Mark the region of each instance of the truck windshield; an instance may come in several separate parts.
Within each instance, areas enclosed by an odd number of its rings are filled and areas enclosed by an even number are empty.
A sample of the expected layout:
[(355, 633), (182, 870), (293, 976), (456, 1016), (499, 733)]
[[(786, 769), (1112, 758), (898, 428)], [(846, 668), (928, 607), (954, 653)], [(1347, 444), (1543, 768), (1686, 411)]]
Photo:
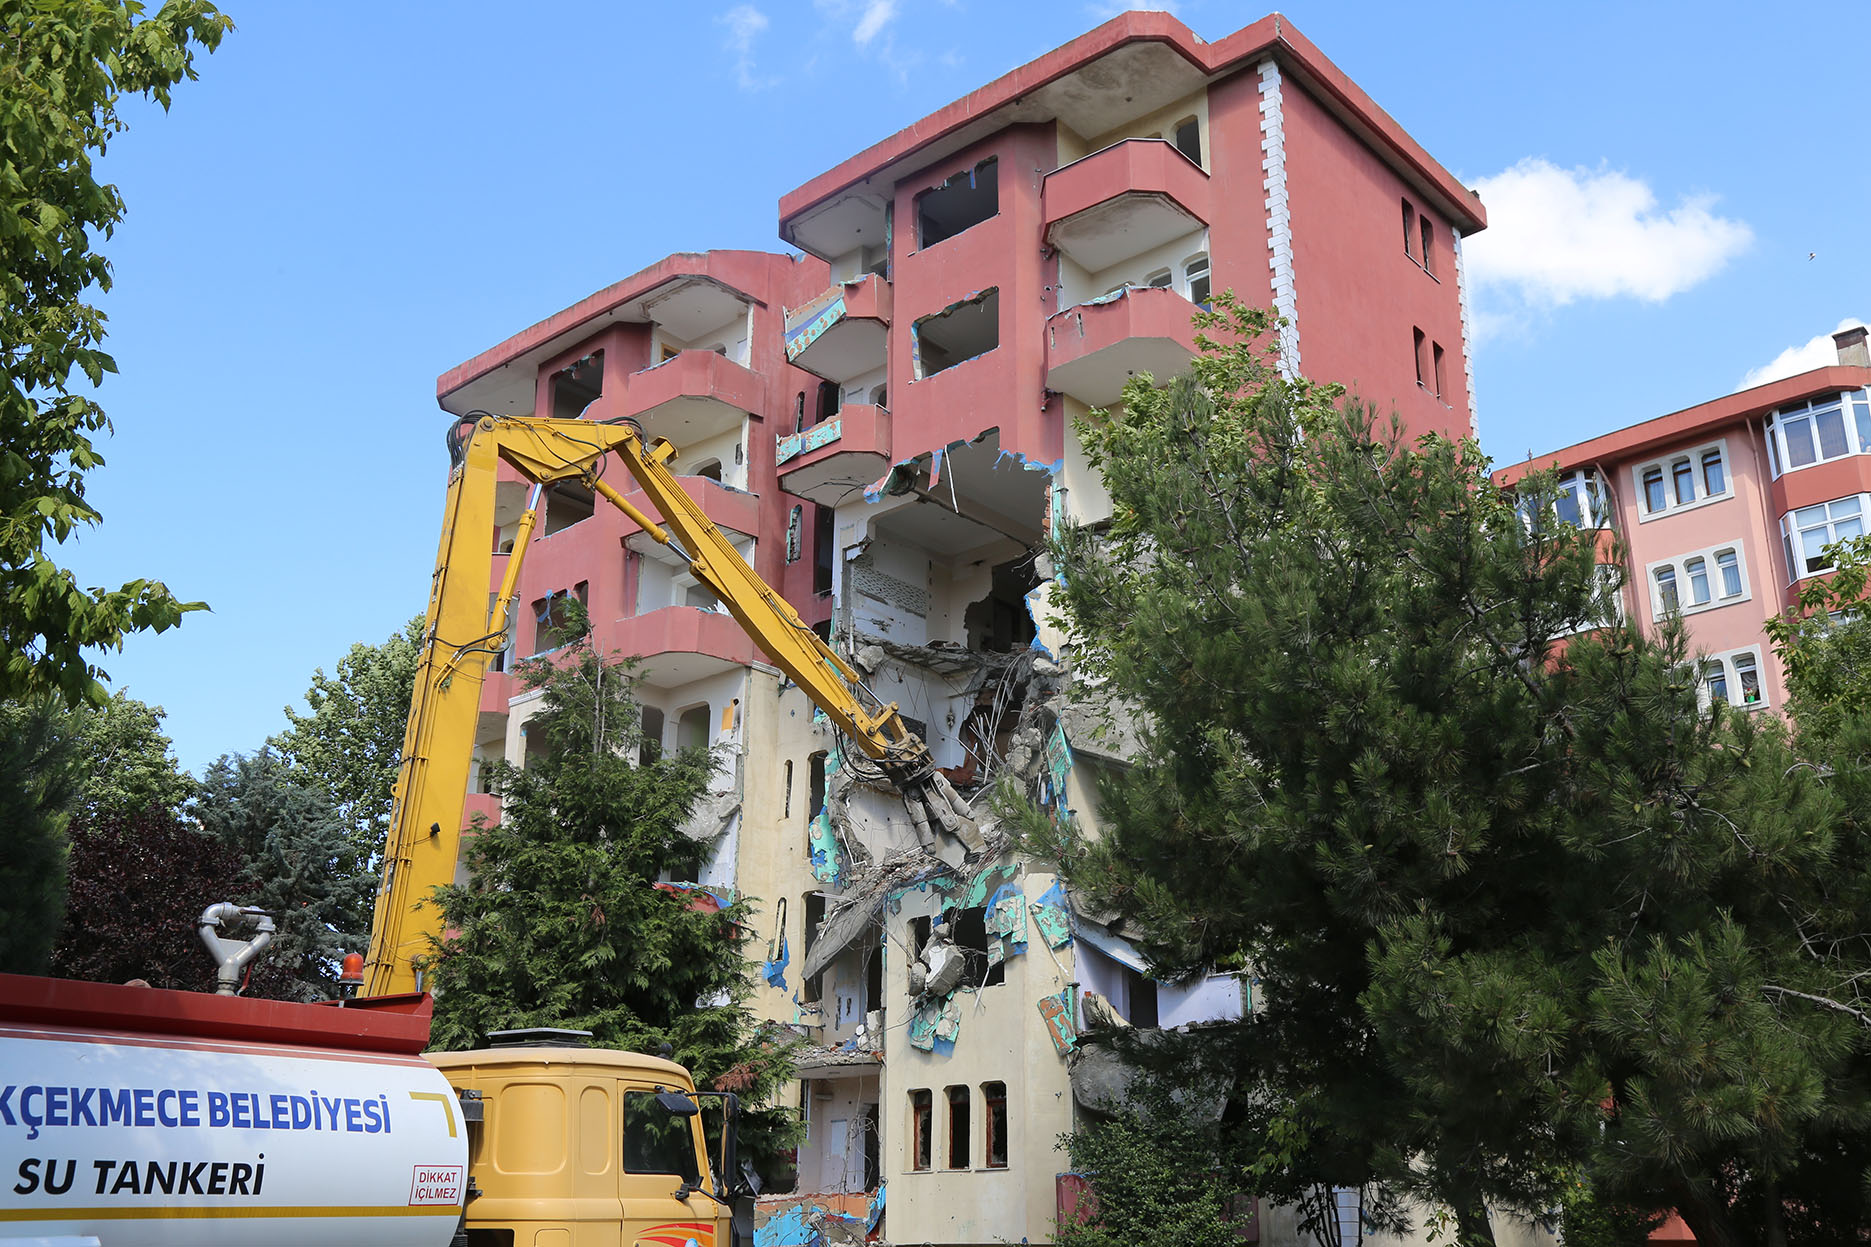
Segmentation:
[(653, 1092), (628, 1091), (624, 1093), (624, 1166), (627, 1172), (685, 1176), (695, 1169), (693, 1138), (689, 1119), (673, 1115), (659, 1105)]

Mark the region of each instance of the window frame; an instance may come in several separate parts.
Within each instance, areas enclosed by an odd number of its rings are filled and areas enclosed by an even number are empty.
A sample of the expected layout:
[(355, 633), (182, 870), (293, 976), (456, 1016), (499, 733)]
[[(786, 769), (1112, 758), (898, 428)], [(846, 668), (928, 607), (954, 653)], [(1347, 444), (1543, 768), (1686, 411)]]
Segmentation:
[[(1697, 660), (1695, 668), (1698, 705), (1705, 711), (1712, 709), (1714, 694), (1709, 668), (1720, 666), (1725, 703), (1733, 710), (1750, 713), (1767, 708), (1770, 704), (1766, 686), (1766, 670), (1761, 646), (1757, 644), (1728, 651), (1703, 655)], [(1744, 670), (1753, 680), (1755, 700), (1746, 700)]]
[[(1723, 438), (1674, 451), (1633, 465), (1630, 472), (1640, 524), (1734, 498), (1736, 493), (1727, 439)], [(1706, 462), (1711, 456), (1718, 456), (1723, 488), (1718, 494), (1709, 489)], [(1657, 485), (1663, 506), (1652, 508), (1651, 484)], [(1687, 502), (1680, 499), (1684, 483), (1689, 485), (1692, 496)]]
[[(1763, 429), (1769, 453), (1769, 467), (1773, 478), (1858, 455), (1871, 455), (1871, 386), (1813, 396), (1800, 403), (1784, 405), (1763, 417)], [(1821, 417), (1835, 411), (1838, 417), (1845, 449), (1829, 455), (1822, 452)], [(1786, 428), (1790, 421), (1804, 421), (1806, 430), (1806, 444), (1814, 457), (1805, 463), (1794, 463)]]
[(1788, 563), (1789, 585), (1814, 576), (1826, 575), (1835, 570), (1837, 565), (1833, 562), (1819, 568), (1808, 568), (1802, 539), (1796, 551), (1795, 537), (1817, 529), (1796, 527), (1797, 518), (1801, 513), (1823, 509), (1826, 513), (1825, 528), (1829, 538), (1821, 544), (1821, 549), (1845, 539), (1838, 536), (1836, 526), (1841, 516), (1832, 514), (1831, 508), (1845, 502), (1855, 502), (1857, 511), (1847, 514), (1858, 521), (1859, 533), (1852, 536), (1863, 536), (1867, 530), (1865, 524), (1867, 515), (1871, 515), (1871, 494), (1855, 493), (1796, 508), (1782, 515), (1780, 522), (1784, 551)]
[[(1736, 539), (1681, 553), (1645, 564), (1644, 577), (1649, 590), (1651, 621), (1659, 622), (1671, 611), (1665, 607), (1660, 586), (1666, 571), (1677, 588), (1677, 603), (1673, 612), (1684, 617), (1751, 601), (1753, 596), (1744, 542)], [(1740, 588), (1737, 594), (1726, 595), (1722, 559), (1725, 555), (1732, 556)], [(1693, 588), (1697, 574), (1690, 566), (1699, 562), (1709, 597), (1702, 601), (1694, 601)]]

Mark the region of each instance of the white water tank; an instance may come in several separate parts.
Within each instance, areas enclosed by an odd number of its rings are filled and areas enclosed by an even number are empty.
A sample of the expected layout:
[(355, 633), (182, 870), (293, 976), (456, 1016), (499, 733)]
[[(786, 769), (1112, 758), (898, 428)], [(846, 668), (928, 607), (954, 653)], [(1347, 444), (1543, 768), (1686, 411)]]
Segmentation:
[(420, 1041), (385, 1035), (406, 1021), (347, 1011), (91, 984), (64, 984), (0, 975), (0, 1241), (98, 1242), (103, 1247), (213, 1247), (224, 1244), (446, 1247), (459, 1222), (467, 1178), (467, 1133), (455, 1094), (438, 1070), (408, 1049)]

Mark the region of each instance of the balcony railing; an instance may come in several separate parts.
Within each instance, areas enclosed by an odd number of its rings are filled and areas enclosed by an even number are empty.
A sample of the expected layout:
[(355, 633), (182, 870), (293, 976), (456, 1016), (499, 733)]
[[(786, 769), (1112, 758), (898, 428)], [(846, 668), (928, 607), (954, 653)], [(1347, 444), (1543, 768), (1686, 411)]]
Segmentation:
[(1171, 144), (1159, 139), (1128, 139), (1048, 173), (1043, 184), (1043, 204), (1048, 243), (1089, 272), (1099, 273), (1208, 225), (1211, 218), (1209, 175)]
[(825, 379), (842, 383), (883, 367), (891, 310), (891, 286), (873, 273), (859, 279), (834, 286), (801, 307), (787, 312), (785, 331), (787, 360)]
[(836, 417), (798, 433), (780, 436), (776, 450), (781, 488), (792, 495), (832, 506), (881, 476), (891, 461), (891, 420), (889, 410), (874, 405), (856, 404), (844, 407)]
[(1186, 371), (1196, 352), (1192, 320), (1196, 307), (1172, 289), (1128, 287), (1116, 294), (1060, 311), (1047, 321), (1047, 386), (1092, 406), (1107, 406), (1117, 400), (1126, 381), (1135, 374), (1148, 373), (1159, 383)]

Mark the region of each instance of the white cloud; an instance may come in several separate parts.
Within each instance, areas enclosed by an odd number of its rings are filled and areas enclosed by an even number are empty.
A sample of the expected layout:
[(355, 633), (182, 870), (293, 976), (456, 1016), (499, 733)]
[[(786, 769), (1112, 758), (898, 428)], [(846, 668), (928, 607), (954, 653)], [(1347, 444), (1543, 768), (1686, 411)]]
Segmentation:
[(1832, 333), (1867, 324), (1863, 319), (1848, 317), (1838, 323), (1834, 331), (1817, 335), (1802, 344), (1788, 347), (1767, 364), (1748, 371), (1736, 390), (1748, 389), (1768, 382), (1837, 363), (1838, 357)]
[(756, 90), (772, 85), (775, 79), (762, 79), (756, 74), (753, 48), (757, 38), (770, 27), (770, 19), (752, 4), (739, 4), (715, 20), (727, 29), (726, 48), (736, 56), (734, 66), (738, 83), (743, 90)]
[(1673, 209), (1663, 210), (1648, 183), (1615, 170), (1561, 169), (1542, 158), (1529, 158), (1475, 184), (1488, 211), (1489, 228), (1464, 244), (1467, 276), (1477, 289), (1503, 291), (1536, 308), (1560, 307), (1581, 299), (1633, 298), (1659, 303), (1708, 279), (1751, 243), (1753, 235), (1746, 223), (1713, 214), (1713, 196), (1684, 196)]
[(860, 46), (869, 44), (897, 14), (897, 0), (868, 0), (852, 32), (853, 41)]

